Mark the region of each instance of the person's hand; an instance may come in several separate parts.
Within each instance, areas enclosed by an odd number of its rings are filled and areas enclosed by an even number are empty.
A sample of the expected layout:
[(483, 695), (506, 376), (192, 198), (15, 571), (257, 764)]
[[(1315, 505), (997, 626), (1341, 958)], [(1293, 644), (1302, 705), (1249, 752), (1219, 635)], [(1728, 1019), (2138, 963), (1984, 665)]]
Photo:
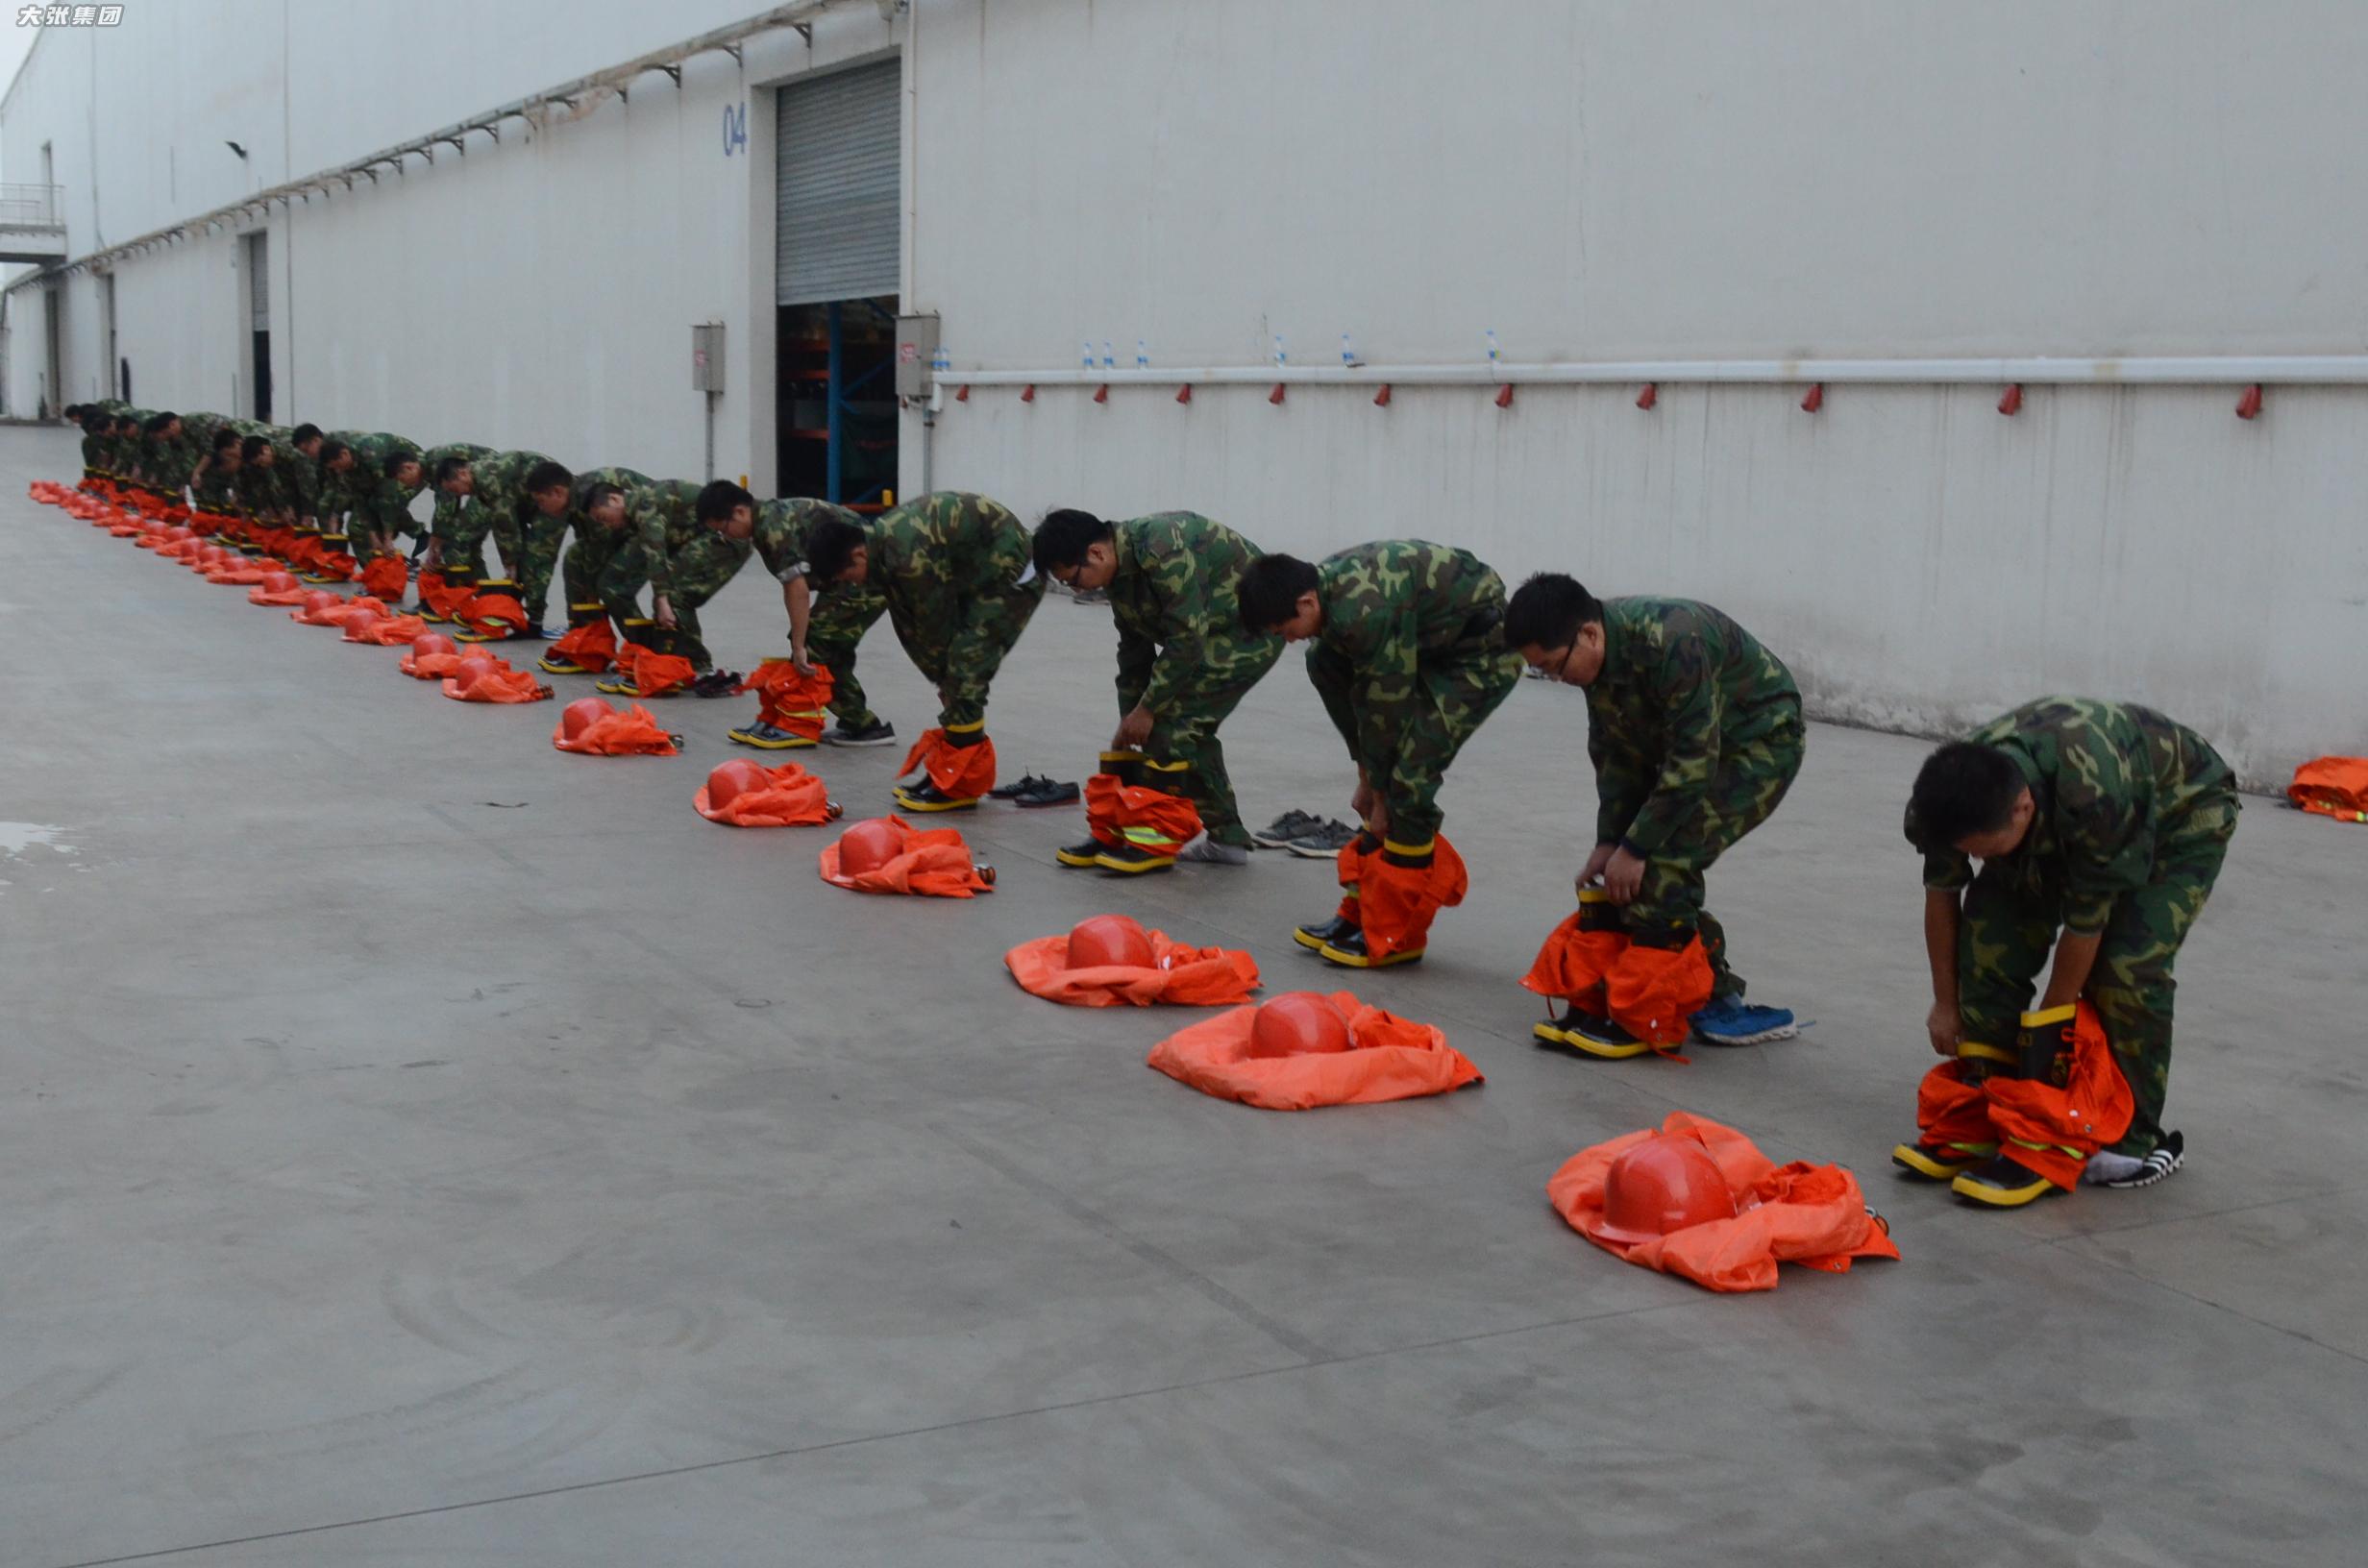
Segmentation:
[(653, 603), (653, 620), (657, 626), (669, 630), (677, 629), (678, 625), (675, 613), (667, 597), (661, 595), (654, 598)]
[(1153, 728), (1153, 719), (1147, 709), (1139, 704), (1122, 718), (1112, 739), (1111, 748), (1115, 750), (1141, 748)]
[(432, 539), (421, 560), (421, 571), (434, 571), (440, 569), (441, 562), (440, 540)]
[(1605, 866), (1603, 873), (1605, 887), (1614, 903), (1624, 906), (1631, 902), (1639, 893), (1646, 865), (1645, 860), (1622, 847), (1616, 846)]
[(1615, 844), (1602, 844), (1595, 846), (1576, 878), (1576, 888), (1582, 893), (1590, 886), (1601, 878), (1616, 847)]
[(1361, 773), (1359, 781), (1349, 803), (1352, 814), (1362, 822), (1371, 826), (1371, 819), (1376, 810), (1380, 809), (1380, 801), (1377, 794), (1368, 779)]
[(801, 676), (811, 678), (816, 674), (815, 669), (805, 651), (794, 649), (792, 656), (793, 666)]
[(1928, 1016), (1927, 1028), (1934, 1051), (1940, 1056), (1953, 1059), (1958, 1055), (1961, 1037), (1960, 1016), (1956, 1003), (1936, 1001)]

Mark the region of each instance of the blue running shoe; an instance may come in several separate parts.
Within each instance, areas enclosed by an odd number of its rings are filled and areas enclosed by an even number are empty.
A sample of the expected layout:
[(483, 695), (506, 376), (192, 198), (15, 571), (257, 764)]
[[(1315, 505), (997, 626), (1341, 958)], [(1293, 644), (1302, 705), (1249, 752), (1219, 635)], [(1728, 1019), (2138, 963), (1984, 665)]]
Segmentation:
[(1779, 1041), (1798, 1036), (1799, 1030), (1793, 1012), (1784, 1009), (1750, 1005), (1733, 997), (1718, 999), (1693, 1014), (1690, 1021), (1695, 1037), (1708, 1045), (1739, 1046)]

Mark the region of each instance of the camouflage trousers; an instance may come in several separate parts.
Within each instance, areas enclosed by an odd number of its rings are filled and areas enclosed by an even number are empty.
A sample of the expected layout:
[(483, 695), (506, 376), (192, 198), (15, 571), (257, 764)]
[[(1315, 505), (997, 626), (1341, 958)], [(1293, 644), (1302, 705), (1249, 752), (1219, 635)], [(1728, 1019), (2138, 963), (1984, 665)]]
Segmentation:
[(887, 610), (885, 598), (868, 585), (835, 584), (825, 589), (811, 601), (807, 626), (807, 653), (810, 660), (830, 673), (833, 690), (827, 705), (830, 712), (852, 729), (878, 723), (855, 673), (857, 647), (865, 633)]
[[(2241, 807), (2234, 793), (2195, 802), (2184, 821), (2158, 843), (2149, 882), (2114, 902), (2085, 992), (2098, 1013), (2136, 1107), (2130, 1128), (2114, 1151), (2143, 1156), (2160, 1141), (2173, 1039), (2174, 963), (2219, 873)], [(1960, 1020), (1963, 1041), (2012, 1048), (2022, 1013), (2029, 1010), (2061, 927), (2060, 900), (1993, 875), (1985, 868), (1964, 894), (1959, 942)]]
[[(667, 597), (677, 625), (676, 651), (690, 660), (696, 672), (704, 673), (714, 669), (713, 657), (703, 639), (697, 611), (728, 582), (748, 557), (748, 551), (711, 531), (676, 554), (672, 588)], [(637, 539), (622, 545), (600, 578), (598, 596), (624, 638), (626, 623), (642, 619), (637, 598), (649, 576), (648, 555)]]
[(1788, 722), (1755, 742), (1724, 748), (1697, 810), (1682, 820), (1649, 857), (1638, 894), (1619, 913), (1632, 941), (1644, 947), (1680, 948), (1697, 935), (1713, 972), (1713, 1000), (1742, 997), (1747, 985), (1729, 966), (1727, 939), (1722, 924), (1706, 907), (1706, 872), (1718, 857), (1772, 815), (1801, 769), (1805, 747), (1805, 730), (1796, 709)]
[[(548, 515), (530, 505), (522, 521), (508, 518), (496, 524), (491, 533), (508, 575), (516, 584), (517, 596), (531, 624), (541, 625), (551, 584), (559, 567), (561, 549), (571, 524), (567, 514)], [(587, 602), (600, 597), (596, 589), (579, 598), (572, 584), (567, 591), (570, 602)]]
[(1023, 583), (1011, 581), (955, 589), (950, 583), (914, 602), (891, 600), (885, 604), (897, 636), (915, 665), (938, 689), (941, 705), (938, 724), (959, 740), (982, 726), (992, 679), (1042, 600), (1048, 580), (1039, 575)]
[[(1462, 747), (1518, 684), (1522, 663), (1517, 653), (1504, 648), (1500, 625), (1493, 624), (1436, 656), (1424, 653), (1405, 700), (1392, 704), (1399, 719), (1387, 741), (1392, 759), (1387, 776), (1368, 776), (1388, 808), (1390, 840), (1406, 845), (1421, 845), (1436, 836), (1443, 818), (1435, 801), (1446, 770)], [(1354, 692), (1359, 682), (1348, 659), (1318, 641), (1307, 653), (1308, 674), (1336, 726), (1355, 750), (1361, 730)]]
[[(1219, 636), (1203, 642), (1200, 659), (1179, 683), (1170, 705), (1156, 715), (1143, 750), (1153, 764), (1184, 764), (1182, 795), (1193, 801), (1213, 843), (1247, 847), (1253, 842), (1241, 819), (1217, 729), (1278, 659), (1285, 645), (1280, 637)], [(1120, 691), (1121, 716), (1135, 708), (1143, 693)]]

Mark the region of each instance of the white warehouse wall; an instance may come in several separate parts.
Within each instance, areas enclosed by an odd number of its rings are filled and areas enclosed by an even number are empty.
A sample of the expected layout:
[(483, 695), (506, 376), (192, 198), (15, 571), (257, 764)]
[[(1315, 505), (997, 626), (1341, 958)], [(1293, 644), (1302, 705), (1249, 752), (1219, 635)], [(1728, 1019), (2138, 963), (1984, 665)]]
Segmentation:
[[(2359, 354), (2368, 342), (2368, 208), (2345, 201), (2345, 152), (2368, 139), (2368, 101), (2345, 76), (2368, 40), (2368, 9), (2341, 0), (2233, 9), (2214, 0), (1701, 0), (1681, 9), (1595, 0), (921, 0), (896, 21), (851, 3), (802, 39), (778, 32), (559, 123), (308, 205), (270, 217), (276, 414), (698, 474), (703, 400), (689, 390), (685, 326), (727, 322), (731, 388), (719, 404), (717, 470), (772, 478), (772, 87), (802, 72), (900, 50), (906, 60), (906, 307), (939, 311), (959, 370), (1071, 367), (1085, 338), (1165, 364), (1257, 365), (1283, 332), (1295, 361), (1333, 362), (1344, 330), (1367, 361), (1471, 363), (1492, 328), (1508, 359)], [(2049, 688), (2150, 699), (2208, 730), (2257, 782), (2319, 750), (2368, 751), (2368, 709), (2339, 679), (2368, 631), (2368, 547), (2349, 511), (2368, 478), (2357, 391), (2276, 387), (2261, 420), (2233, 419), (2234, 388), (2033, 388), (2019, 417), (1996, 415), (1997, 387), (1837, 387), (1813, 416), (1791, 388), (1667, 386), (1649, 414), (1622, 388), (1526, 388), (1502, 411), (1482, 391), (1296, 388), (1279, 408), (1255, 388), (1118, 389), (1099, 406), (1081, 388), (989, 389), (905, 427), (902, 483), (979, 488), (1020, 507), (1197, 508), (1306, 553), (1390, 532), (1469, 543), (1508, 576), (1563, 565), (1603, 591), (1694, 593), (1767, 634), (1826, 714), (1935, 730)], [(0, 111), (0, 175), (29, 181), (52, 138), (75, 256), (755, 12), (755, 0), (510, 5), (211, 0), (46, 35)], [(235, 238), (220, 233), (119, 265), (120, 337), (143, 404), (222, 405), (244, 378)], [(67, 398), (103, 389), (95, 279), (66, 286)], [(30, 409), (43, 361), (37, 287), (10, 299), (9, 405)], [(747, 104), (746, 154), (723, 155), (724, 105)]]

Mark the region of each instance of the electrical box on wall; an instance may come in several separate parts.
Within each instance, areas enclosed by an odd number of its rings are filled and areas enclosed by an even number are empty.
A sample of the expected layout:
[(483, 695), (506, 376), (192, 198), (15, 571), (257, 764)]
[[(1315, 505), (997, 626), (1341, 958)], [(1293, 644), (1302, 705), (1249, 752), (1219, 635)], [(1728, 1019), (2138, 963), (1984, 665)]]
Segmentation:
[(896, 325), (895, 391), (900, 398), (919, 398), (927, 396), (933, 382), (933, 366), (940, 345), (940, 316), (932, 314), (899, 316)]
[(722, 393), (725, 389), (725, 325), (720, 322), (693, 325), (692, 367), (693, 371), (693, 390), (710, 393)]

